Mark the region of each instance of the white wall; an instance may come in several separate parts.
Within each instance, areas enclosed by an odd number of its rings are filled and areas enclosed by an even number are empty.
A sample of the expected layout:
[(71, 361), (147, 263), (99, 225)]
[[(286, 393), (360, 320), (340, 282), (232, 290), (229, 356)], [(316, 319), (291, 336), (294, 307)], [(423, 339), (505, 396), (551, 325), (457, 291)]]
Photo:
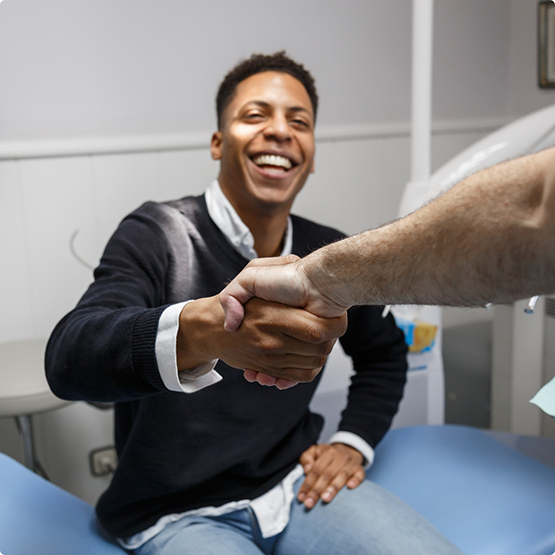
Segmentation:
[[(239, 59), (257, 51), (270, 52), (284, 48), (310, 68), (316, 76), (321, 98), (320, 120), (321, 125), (401, 122), (409, 120), (411, 0), (388, 2), (381, 0), (283, 0), (278, 7), (273, 3), (250, 0), (227, 2), (220, 0), (117, 0), (5, 0), (0, 7), (0, 140), (59, 135), (212, 130), (214, 125), (213, 100), (220, 78)], [(506, 94), (511, 6), (506, 0), (436, 0), (434, 50), (434, 115), (435, 119), (489, 118), (507, 115)], [(527, 0), (512, 4), (517, 8)]]
[(507, 0), (466, 1), (448, 0), (436, 0), (434, 4), (433, 85), (433, 116), (436, 120), (472, 118), (488, 118), (507, 115), (506, 88), (509, 62), (507, 54), (511, 37), (509, 32), (511, 21), (511, 7)]

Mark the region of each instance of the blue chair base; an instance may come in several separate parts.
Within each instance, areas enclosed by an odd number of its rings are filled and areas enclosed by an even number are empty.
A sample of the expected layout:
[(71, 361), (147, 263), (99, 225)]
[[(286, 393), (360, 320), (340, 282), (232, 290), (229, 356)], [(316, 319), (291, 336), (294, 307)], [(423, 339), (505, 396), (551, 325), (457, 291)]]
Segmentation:
[(40, 477), (4, 454), (0, 454), (0, 552), (7, 555), (125, 555), (125, 551), (102, 536), (97, 526), (94, 510), (90, 505)]
[(555, 471), (495, 440), (478, 430), (466, 426), (416, 426), (389, 431), (377, 448), (375, 461), (369, 472), (369, 478), (401, 498), (424, 516), (453, 543), (467, 555), (552, 555), (555, 550)]

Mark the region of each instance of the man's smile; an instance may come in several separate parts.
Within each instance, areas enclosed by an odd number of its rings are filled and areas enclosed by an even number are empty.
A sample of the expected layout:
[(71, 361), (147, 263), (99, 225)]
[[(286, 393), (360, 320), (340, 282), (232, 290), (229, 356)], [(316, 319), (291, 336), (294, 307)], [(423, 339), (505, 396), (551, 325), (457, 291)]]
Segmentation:
[(284, 153), (268, 152), (260, 152), (253, 155), (249, 156), (250, 160), (265, 177), (276, 178), (283, 178), (289, 175), (291, 170), (300, 165), (292, 157)]
[(278, 168), (282, 168), (286, 171), (292, 168), (293, 164), (291, 160), (285, 157), (280, 155), (270, 154), (261, 154), (253, 157), (252, 159), (255, 164), (260, 167)]

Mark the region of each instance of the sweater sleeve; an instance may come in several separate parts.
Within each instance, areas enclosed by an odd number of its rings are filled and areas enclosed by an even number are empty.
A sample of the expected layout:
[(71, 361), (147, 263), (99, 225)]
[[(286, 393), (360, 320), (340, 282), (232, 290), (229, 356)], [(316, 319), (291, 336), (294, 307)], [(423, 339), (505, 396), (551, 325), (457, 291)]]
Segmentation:
[(407, 349), (402, 331), (398, 329), (391, 313), (382, 319), (383, 306), (360, 306), (349, 309), (349, 325), (346, 334), (340, 339), (343, 349), (352, 359), (355, 372), (351, 380), (347, 406), (342, 414), (339, 430), (353, 433), (361, 437), (374, 449), (390, 426), (403, 394), (404, 386), (406, 381), (407, 363), (406, 359)]
[(147, 211), (139, 209), (124, 220), (108, 243), (100, 263), (94, 274), (95, 279), (76, 307), (58, 323), (48, 342), (45, 362), (47, 378), (54, 393), (62, 398), (73, 400), (103, 401), (107, 402), (128, 400), (151, 394), (165, 389), (157, 367), (155, 347), (159, 318), (166, 307), (165, 286), (170, 254), (165, 235), (154, 217)]

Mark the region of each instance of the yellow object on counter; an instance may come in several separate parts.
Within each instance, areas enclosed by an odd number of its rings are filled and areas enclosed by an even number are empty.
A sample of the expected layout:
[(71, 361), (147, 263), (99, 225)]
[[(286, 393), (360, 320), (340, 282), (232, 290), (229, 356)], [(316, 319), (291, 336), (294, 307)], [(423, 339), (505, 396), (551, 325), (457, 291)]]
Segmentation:
[(400, 318), (396, 318), (396, 322), (398, 326), (405, 334), (405, 340), (409, 348), (409, 352), (414, 353), (419, 353), (429, 351), (434, 344), (438, 328), (434, 325), (420, 320), (411, 321)]

